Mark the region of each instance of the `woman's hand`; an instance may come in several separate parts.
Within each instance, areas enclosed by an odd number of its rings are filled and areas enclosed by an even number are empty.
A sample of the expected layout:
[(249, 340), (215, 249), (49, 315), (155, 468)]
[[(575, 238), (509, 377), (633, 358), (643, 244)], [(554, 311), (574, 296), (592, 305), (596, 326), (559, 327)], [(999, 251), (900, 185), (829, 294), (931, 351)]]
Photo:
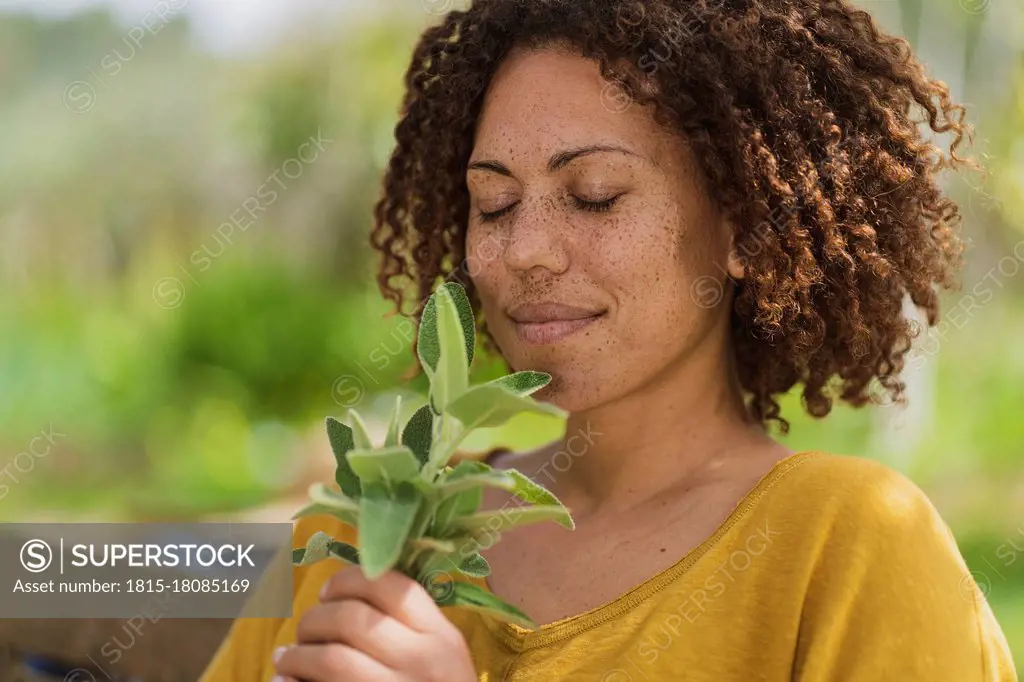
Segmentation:
[(392, 571), (373, 581), (366, 579), (361, 569), (349, 566), (339, 571), (324, 585), (319, 603), (304, 614), (297, 625), (297, 644), (280, 648), (273, 654), (279, 682), (473, 682), (478, 680), (466, 643), (461, 633), (446, 617), (421, 585), (398, 571)]

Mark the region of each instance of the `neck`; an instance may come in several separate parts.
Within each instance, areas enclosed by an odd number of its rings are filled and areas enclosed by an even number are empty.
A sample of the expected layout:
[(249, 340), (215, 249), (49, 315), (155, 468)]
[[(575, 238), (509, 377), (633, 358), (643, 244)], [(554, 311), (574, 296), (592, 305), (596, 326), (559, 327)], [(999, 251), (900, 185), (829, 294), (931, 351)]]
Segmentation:
[(666, 369), (654, 380), (614, 402), (571, 414), (558, 448), (573, 456), (551, 461), (548, 470), (562, 496), (571, 498), (581, 510), (603, 508), (626, 509), (642, 502), (705, 471), (742, 448), (761, 447), (773, 443), (760, 425), (748, 416), (728, 342), (707, 338), (702, 345)]

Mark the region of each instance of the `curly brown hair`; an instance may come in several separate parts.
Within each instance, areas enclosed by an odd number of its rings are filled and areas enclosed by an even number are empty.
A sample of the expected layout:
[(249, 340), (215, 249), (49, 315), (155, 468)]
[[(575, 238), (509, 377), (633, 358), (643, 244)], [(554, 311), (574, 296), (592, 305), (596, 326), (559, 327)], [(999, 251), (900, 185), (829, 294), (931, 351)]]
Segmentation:
[[(881, 391), (886, 399), (904, 402), (904, 384), (897, 378), (916, 331), (901, 310), (906, 293), (926, 313), (929, 326), (939, 321), (939, 287), (954, 288), (963, 248), (956, 229), (961, 218), (957, 204), (942, 191), (936, 179), (941, 169), (977, 164), (956, 154), (961, 141), (974, 138), (962, 105), (953, 102), (946, 84), (927, 76), (905, 40), (882, 33), (868, 13), (843, 0), (476, 0), (466, 11), (452, 11), (422, 35), (406, 75), (406, 94), (370, 242), (384, 255), (377, 284), (401, 311), (411, 281), (421, 302), (464, 262), (469, 203), (465, 173), (484, 96), (498, 65), (513, 47), (538, 48), (562, 44), (599, 63), (602, 75), (634, 103), (651, 106), (657, 122), (687, 137), (709, 180), (713, 197), (737, 225), (736, 245), (745, 262), (745, 279), (735, 282), (731, 329), (739, 374), (751, 414), (763, 423), (776, 419), (786, 432), (777, 398), (800, 382), (805, 409), (816, 418), (828, 415), (836, 398), (859, 407)], [(924, 121), (936, 133), (953, 133), (948, 153), (922, 136)], [(480, 305), (468, 277), (463, 282), (477, 311)], [(486, 347), (496, 350), (480, 319)]]

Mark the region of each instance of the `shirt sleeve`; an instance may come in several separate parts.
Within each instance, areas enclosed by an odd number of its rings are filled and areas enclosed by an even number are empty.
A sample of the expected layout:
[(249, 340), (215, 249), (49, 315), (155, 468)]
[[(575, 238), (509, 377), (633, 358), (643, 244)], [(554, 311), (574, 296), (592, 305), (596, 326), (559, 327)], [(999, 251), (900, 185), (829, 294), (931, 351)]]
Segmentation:
[[(234, 620), (225, 638), (221, 643), (198, 682), (259, 682), (263, 680), (266, 666), (265, 661), (269, 657), (278, 634), (286, 618), (253, 618), (239, 617)], [(275, 576), (263, 575), (247, 605), (260, 601), (263, 595), (274, 589)], [(271, 563), (271, 571), (275, 567), (283, 565), (278, 559)]]
[(809, 576), (800, 623), (793, 679), (799, 682), (875, 682), (879, 680), (982, 682), (1017, 682), (1008, 644), (984, 597), (967, 568), (950, 531), (924, 493), (901, 474), (880, 467), (860, 480), (849, 481), (836, 496), (845, 500), (823, 510), (828, 517)]
[[(240, 617), (235, 620), (198, 682), (262, 682), (273, 677), (272, 653), (280, 641), (294, 639), (294, 626), (302, 611), (315, 601), (315, 596), (324, 580), (337, 567), (328, 562), (302, 567), (292, 567), (291, 562), (291, 548), (283, 548), (281, 552), (287, 554), (286, 561), (274, 560), (266, 574), (262, 576), (253, 595), (247, 603)], [(270, 573), (275, 570), (292, 570), (293, 598), (293, 614), (291, 618), (265, 618), (245, 617), (245, 613), (268, 594), (280, 588), (282, 576)], [(355, 529), (329, 516), (315, 515), (299, 519), (294, 526), (292, 544), (294, 548), (303, 547), (311, 536), (318, 531), (326, 532), (336, 539), (355, 544), (357, 533)]]

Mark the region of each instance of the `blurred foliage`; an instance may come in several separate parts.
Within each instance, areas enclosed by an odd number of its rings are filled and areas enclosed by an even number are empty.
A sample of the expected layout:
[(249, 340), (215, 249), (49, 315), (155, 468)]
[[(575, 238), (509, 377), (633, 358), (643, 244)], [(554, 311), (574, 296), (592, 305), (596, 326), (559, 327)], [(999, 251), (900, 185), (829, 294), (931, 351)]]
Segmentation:
[(418, 26), (399, 19), (349, 27), (346, 40), (285, 45), (254, 60), (215, 59), (195, 49), (185, 20), (177, 18), (134, 45), (108, 13), (98, 11), (63, 19), (0, 15), (2, 62), (0, 85), (10, 96), (0, 102), (1, 226), (5, 246), (0, 261), (0, 313), (0, 452), (17, 453), (47, 424), (65, 434), (58, 458), (39, 458), (0, 508), (0, 518), (24, 517), (26, 508), (87, 509), (110, 515), (190, 514), (257, 503), (285, 490), (298, 475), (294, 459), (310, 422), (343, 410), (334, 387), (337, 377), (357, 377), (372, 388), (396, 386), (409, 363), (408, 320), (383, 318), (391, 310), (372, 287), (374, 258), (366, 244), (371, 212), (397, 111), (405, 55), (393, 46), (410, 43)]

